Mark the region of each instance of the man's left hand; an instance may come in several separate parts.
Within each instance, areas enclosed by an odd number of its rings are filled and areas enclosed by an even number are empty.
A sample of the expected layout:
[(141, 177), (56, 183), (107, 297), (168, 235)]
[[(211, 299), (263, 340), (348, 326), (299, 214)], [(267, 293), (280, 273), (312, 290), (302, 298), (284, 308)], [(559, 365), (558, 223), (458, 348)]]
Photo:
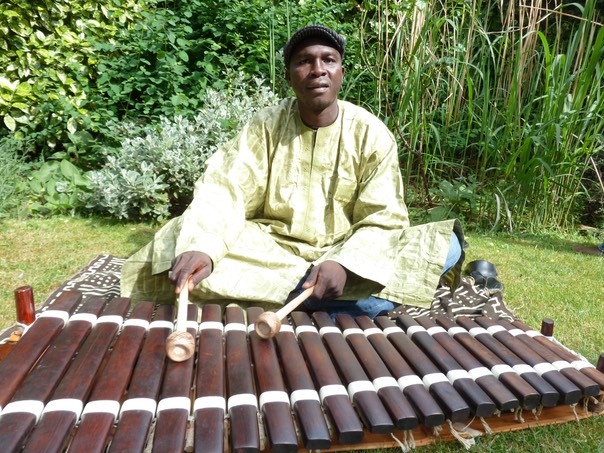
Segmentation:
[(315, 285), (312, 295), (312, 297), (321, 300), (327, 300), (334, 299), (342, 295), (347, 278), (347, 274), (345, 268), (337, 262), (328, 260), (312, 268), (310, 273), (302, 286), (303, 290)]

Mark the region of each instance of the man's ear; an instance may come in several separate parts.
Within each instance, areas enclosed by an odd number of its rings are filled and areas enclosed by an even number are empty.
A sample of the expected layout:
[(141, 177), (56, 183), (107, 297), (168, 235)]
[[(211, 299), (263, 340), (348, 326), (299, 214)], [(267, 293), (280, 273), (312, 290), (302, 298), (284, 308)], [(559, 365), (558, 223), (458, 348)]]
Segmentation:
[(291, 78), (289, 69), (286, 69), (285, 74), (285, 78), (288, 83), (291, 84)]

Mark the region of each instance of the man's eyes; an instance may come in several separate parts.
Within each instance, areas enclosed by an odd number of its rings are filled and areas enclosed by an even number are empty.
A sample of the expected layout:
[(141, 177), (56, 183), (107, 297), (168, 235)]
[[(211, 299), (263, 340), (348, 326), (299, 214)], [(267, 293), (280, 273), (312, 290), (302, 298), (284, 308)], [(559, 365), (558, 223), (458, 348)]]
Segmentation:
[[(332, 64), (336, 63), (336, 59), (332, 57), (327, 57), (322, 59), (323, 62), (326, 63)], [(312, 64), (313, 62), (313, 60), (309, 59), (302, 59), (297, 63), (300, 65)]]

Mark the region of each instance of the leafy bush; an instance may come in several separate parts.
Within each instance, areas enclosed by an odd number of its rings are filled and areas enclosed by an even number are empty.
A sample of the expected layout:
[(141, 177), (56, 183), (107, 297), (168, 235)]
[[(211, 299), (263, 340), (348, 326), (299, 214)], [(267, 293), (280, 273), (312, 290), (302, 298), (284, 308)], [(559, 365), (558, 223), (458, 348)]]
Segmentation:
[(581, 210), (579, 220), (584, 224), (604, 231), (604, 147), (590, 159), (590, 163), (582, 179), (583, 190), (581, 196), (579, 206)]
[(19, 139), (26, 138), (35, 142), (35, 157), (42, 156), (46, 158), (57, 152), (56, 158), (94, 160), (93, 156), (80, 155), (90, 143), (84, 140), (92, 133), (96, 132), (105, 122), (90, 101), (94, 84), (96, 57), (91, 42), (96, 40), (107, 41), (119, 30), (135, 19), (140, 8), (136, 0), (124, 0), (120, 2), (112, 0), (39, 0), (32, 2), (17, 0), (4, 0), (0, 6), (0, 115), (4, 129), (0, 125), (0, 134), (12, 133)]
[(23, 143), (12, 138), (8, 139), (0, 140), (0, 218), (7, 217), (13, 214), (23, 201), (23, 197), (21, 191), (25, 178), (24, 174), (28, 165), (24, 162), (23, 151), (24, 147)]
[[(154, 121), (160, 116), (191, 115), (203, 104), (206, 90), (224, 88), (223, 71), (230, 67), (239, 69), (249, 76), (269, 78), (272, 91), (283, 93), (289, 88), (282, 79), (283, 69), (279, 60), (279, 50), (293, 30), (308, 23), (320, 22), (332, 25), (339, 24), (339, 30), (348, 22), (343, 18), (353, 10), (353, 3), (318, 0), (303, 2), (275, 2), (271, 0), (232, 0), (228, 2), (216, 0), (192, 0), (172, 3), (156, 0), (150, 0), (141, 15), (142, 20), (129, 28), (123, 28), (113, 41), (96, 43), (98, 62), (98, 104), (106, 106), (117, 118), (140, 116)], [(351, 33), (356, 27), (350, 23), (344, 26)]]
[[(124, 219), (145, 219), (162, 220), (171, 215), (180, 213), (192, 198), (193, 185), (204, 170), (206, 160), (240, 128), (257, 109), (276, 103), (277, 97), (258, 79), (254, 79), (250, 94), (250, 86), (242, 74), (225, 76), (228, 87), (221, 91), (209, 90), (204, 101), (204, 105), (192, 119), (177, 115), (172, 119), (162, 118), (158, 125), (145, 127), (141, 136), (125, 135), (117, 154), (108, 154), (106, 164), (101, 170), (90, 172), (92, 194), (88, 201), (88, 209)], [(130, 129), (137, 130), (136, 125), (114, 125), (116, 136)]]
[(64, 159), (44, 162), (38, 169), (32, 172), (29, 178), (29, 191), (31, 199), (29, 207), (30, 212), (36, 214), (73, 214), (84, 206), (86, 195), (89, 189), (90, 182), (85, 172), (68, 161)]
[(98, 168), (106, 145), (115, 145), (113, 131), (106, 126), (110, 121), (137, 120), (157, 123), (160, 117), (191, 116), (203, 105), (206, 89), (221, 89), (226, 85), (221, 75), (226, 68), (234, 67), (250, 76), (269, 78), (274, 92), (285, 93), (288, 87), (283, 81), (278, 51), (295, 28), (310, 22), (321, 22), (351, 31), (357, 28), (353, 22), (354, 2), (334, 2), (327, 0), (316, 0), (301, 2), (274, 2), (270, 0), (190, 0), (186, 2), (157, 0), (41, 0), (34, 2), (7, 0), (0, 3), (0, 137), (13, 134), (18, 138), (26, 137), (33, 142), (32, 159), (67, 159), (81, 168)]
[(28, 163), (25, 158), (32, 145), (28, 142), (10, 137), (0, 140), (0, 217), (6, 217), (16, 214), (72, 214), (83, 206), (84, 199), (89, 186), (89, 181), (85, 173), (67, 160), (52, 160), (44, 162)]
[(439, 205), (430, 210), (430, 217), (432, 221), (438, 221), (450, 218), (458, 218), (467, 221), (475, 220), (474, 218), (478, 212), (480, 203), (480, 196), (477, 192), (477, 183), (473, 177), (467, 180), (463, 177), (452, 181), (444, 180), (439, 181), (437, 188), (432, 188), (430, 191), (434, 201)]

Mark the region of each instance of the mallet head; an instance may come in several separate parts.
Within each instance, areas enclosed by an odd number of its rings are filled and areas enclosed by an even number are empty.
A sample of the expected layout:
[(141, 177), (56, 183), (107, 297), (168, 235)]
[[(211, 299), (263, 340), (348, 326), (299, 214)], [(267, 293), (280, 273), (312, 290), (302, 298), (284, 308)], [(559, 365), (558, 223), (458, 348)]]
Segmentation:
[(255, 331), (261, 339), (268, 339), (274, 337), (279, 331), (281, 327), (281, 320), (277, 314), (273, 312), (263, 312), (257, 319), (255, 323)]
[(189, 332), (177, 331), (171, 333), (166, 340), (166, 353), (170, 359), (176, 362), (181, 362), (187, 360), (194, 354), (195, 348), (195, 339)]

